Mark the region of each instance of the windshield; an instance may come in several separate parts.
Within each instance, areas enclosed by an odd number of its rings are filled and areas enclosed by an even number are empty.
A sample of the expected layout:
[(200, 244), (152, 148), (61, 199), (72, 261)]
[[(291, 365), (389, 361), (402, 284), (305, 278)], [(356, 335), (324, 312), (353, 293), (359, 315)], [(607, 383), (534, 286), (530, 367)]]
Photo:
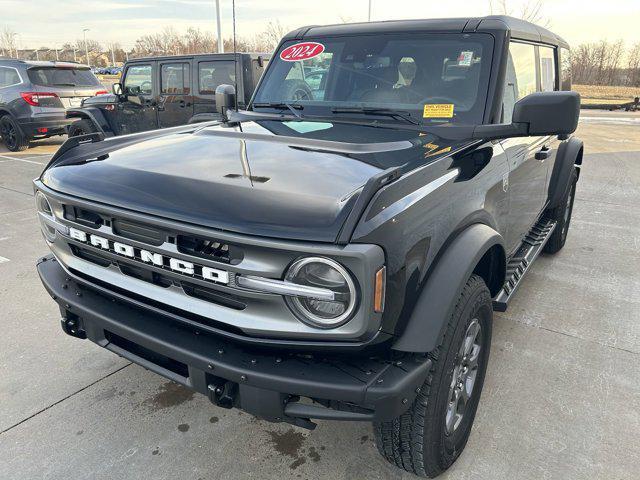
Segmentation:
[(90, 69), (45, 67), (28, 68), (28, 75), (31, 82), (37, 85), (46, 86), (82, 86), (93, 87), (101, 85)]
[(408, 121), (425, 124), (446, 122), (467, 123), (482, 123), (491, 63), (492, 37), (484, 34), (396, 34), (329, 37), (316, 38), (312, 40), (286, 42), (275, 56), (253, 100), (253, 109), (282, 108), (283, 104), (292, 105), (304, 115), (334, 116), (339, 115), (353, 116), (361, 114), (386, 115), (388, 121)]

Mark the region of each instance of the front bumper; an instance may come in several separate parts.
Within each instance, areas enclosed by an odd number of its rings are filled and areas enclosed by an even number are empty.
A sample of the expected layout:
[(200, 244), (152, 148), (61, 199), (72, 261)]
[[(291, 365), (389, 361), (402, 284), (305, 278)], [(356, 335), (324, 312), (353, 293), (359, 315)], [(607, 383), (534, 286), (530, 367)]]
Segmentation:
[[(122, 299), (67, 273), (53, 256), (40, 258), (37, 269), (44, 286), (61, 308), (63, 329), (70, 335), (88, 339), (148, 369), (206, 395), (215, 403), (224, 407), (236, 407), (269, 421), (282, 421), (309, 428), (314, 426), (310, 419), (326, 419), (372, 421), (390, 420), (403, 413), (413, 402), (431, 367), (431, 361), (424, 356), (414, 356), (388, 361), (353, 355), (349, 357), (322, 357), (283, 352), (274, 353), (273, 349), (244, 346), (172, 320), (170, 316)], [(311, 404), (302, 398), (315, 400)]]

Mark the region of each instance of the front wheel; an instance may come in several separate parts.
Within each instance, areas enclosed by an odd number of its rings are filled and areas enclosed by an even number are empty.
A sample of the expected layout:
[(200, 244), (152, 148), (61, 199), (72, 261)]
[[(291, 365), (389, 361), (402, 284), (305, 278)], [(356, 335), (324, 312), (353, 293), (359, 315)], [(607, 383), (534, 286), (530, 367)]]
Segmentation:
[(97, 131), (93, 124), (90, 120), (86, 119), (82, 119), (75, 122), (69, 126), (68, 135), (70, 137), (78, 136), (82, 135), (86, 135)]
[(449, 322), (440, 346), (430, 353), (433, 366), (413, 405), (407, 412), (391, 421), (373, 424), (378, 450), (391, 463), (414, 474), (433, 478), (449, 468), (458, 457), (466, 445), (475, 416), (484, 380), (490, 348), (493, 310), (490, 292), (482, 279), (476, 275), (471, 275), (461, 293)]

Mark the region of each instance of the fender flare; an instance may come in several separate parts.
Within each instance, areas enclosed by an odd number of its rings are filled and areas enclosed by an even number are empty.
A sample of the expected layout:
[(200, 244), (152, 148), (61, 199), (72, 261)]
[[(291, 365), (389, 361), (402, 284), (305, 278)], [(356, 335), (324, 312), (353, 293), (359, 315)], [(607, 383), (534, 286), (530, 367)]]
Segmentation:
[(464, 286), (478, 264), (487, 251), (497, 245), (504, 249), (504, 240), (498, 232), (485, 224), (477, 223), (470, 226), (460, 233), (447, 248), (428, 277), (403, 333), (393, 344), (392, 349), (400, 351), (426, 353), (432, 351), (439, 345), (458, 298)]
[(580, 164), (582, 160), (583, 142), (575, 137), (571, 137), (570, 139), (562, 143), (559, 148), (549, 184), (548, 193), (548, 209), (556, 208), (562, 200), (567, 189), (571, 173), (575, 164)]
[(113, 135), (113, 132), (103, 113), (99, 108), (93, 107), (84, 107), (86, 108), (74, 109), (68, 109), (65, 114), (66, 118), (88, 119), (94, 124), (98, 132), (104, 134), (107, 136)]

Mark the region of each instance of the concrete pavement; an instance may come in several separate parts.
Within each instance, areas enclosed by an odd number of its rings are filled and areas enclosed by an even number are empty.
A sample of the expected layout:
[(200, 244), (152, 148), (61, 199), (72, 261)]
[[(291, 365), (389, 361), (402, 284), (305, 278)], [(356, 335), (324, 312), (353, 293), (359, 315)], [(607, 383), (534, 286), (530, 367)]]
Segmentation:
[[(58, 309), (43, 289), (34, 270), (35, 258), (47, 252), (36, 221), (30, 182), (38, 174), (60, 141), (52, 140), (17, 155), (0, 151), (0, 323), (0, 479), (235, 479), (242, 478), (369, 479), (414, 478), (386, 464), (377, 454), (369, 424), (322, 422), (314, 433), (259, 421), (241, 412), (216, 408), (204, 398), (125, 361), (91, 343), (66, 337), (60, 329)], [(592, 479), (597, 478), (636, 479), (640, 470), (640, 370), (640, 196), (640, 134), (639, 115), (588, 112), (577, 133), (587, 144), (568, 243), (560, 254), (539, 258), (506, 314), (496, 314), (491, 359), (477, 419), (468, 446), (454, 467), (442, 479)]]

